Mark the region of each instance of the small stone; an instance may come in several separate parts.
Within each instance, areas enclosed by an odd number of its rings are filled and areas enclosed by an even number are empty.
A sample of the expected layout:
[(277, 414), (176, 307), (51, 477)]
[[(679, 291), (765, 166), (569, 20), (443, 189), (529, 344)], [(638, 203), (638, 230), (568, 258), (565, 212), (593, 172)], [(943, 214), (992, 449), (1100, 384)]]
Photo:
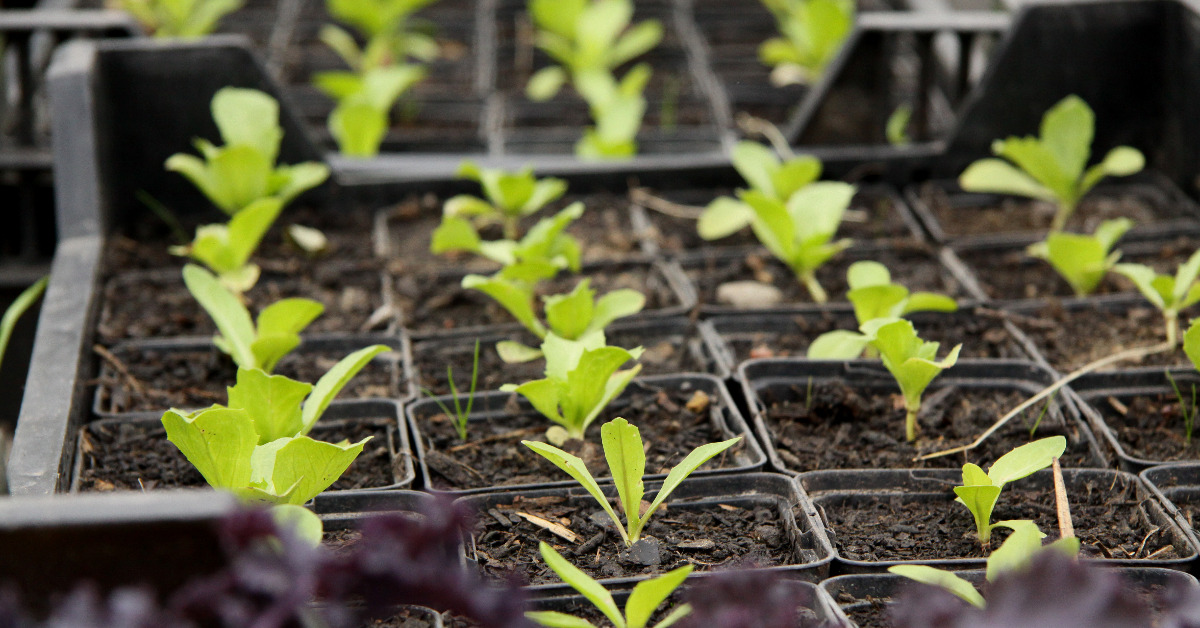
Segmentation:
[(682, 541), (676, 545), (677, 548), (683, 550), (709, 550), (715, 547), (715, 542), (710, 539), (696, 539), (692, 540)]
[(644, 566), (658, 566), (661, 562), (661, 547), (659, 542), (656, 538), (650, 537), (645, 537), (636, 542), (627, 550), (625, 558), (631, 563)]
[(782, 532), (778, 527), (771, 525), (760, 525), (755, 528), (754, 535), (760, 539), (768, 546), (773, 547), (780, 545), (783, 541), (783, 536)]
[(721, 284), (717, 289), (716, 299), (719, 303), (731, 305), (740, 309), (747, 309), (769, 307), (780, 303), (783, 299), (783, 292), (773, 286), (753, 281), (736, 281)]
[(604, 511), (598, 511), (590, 514), (588, 518), (591, 523), (603, 529), (615, 529), (615, 528), (611, 519)]

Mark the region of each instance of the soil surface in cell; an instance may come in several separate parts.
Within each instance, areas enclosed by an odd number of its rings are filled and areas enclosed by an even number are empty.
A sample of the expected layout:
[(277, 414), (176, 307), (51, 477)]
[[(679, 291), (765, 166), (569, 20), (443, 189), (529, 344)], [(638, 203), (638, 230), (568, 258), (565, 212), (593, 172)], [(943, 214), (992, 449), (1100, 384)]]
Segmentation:
[[(949, 194), (942, 188), (931, 184), (922, 187), (920, 194), (923, 201), (930, 208), (945, 234), (950, 237), (985, 235), (1019, 232), (1043, 232), (1049, 229), (1057, 208), (1053, 203), (1007, 196), (992, 206), (969, 205), (965, 198)], [(1098, 190), (1081, 200), (1066, 226), (1067, 231), (1078, 233), (1092, 233), (1102, 221), (1123, 217), (1132, 219), (1137, 226), (1145, 226), (1186, 215), (1180, 207), (1170, 202), (1164, 193), (1149, 186), (1138, 185), (1120, 189)]]
[[(228, 401), (226, 387), (236, 384), (238, 369), (230, 357), (214, 349), (202, 349), (181, 351), (118, 347), (111, 351), (97, 349), (102, 363), (99, 378), (99, 411), (109, 413), (152, 411), (174, 408), (198, 408)], [(361, 346), (335, 350), (301, 350), (285, 356), (275, 368), (274, 373), (313, 385), (340, 360), (355, 350), (368, 346), (371, 342), (365, 339)], [(344, 387), (338, 398), (397, 398), (401, 389), (396, 382), (398, 365), (376, 360), (369, 363)]]
[[(919, 468), (960, 468), (964, 462), (972, 462), (986, 468), (998, 457), (1031, 440), (1029, 430), (1043, 413), (1044, 404), (1039, 404), (1015, 418), (977, 448), (967, 453), (915, 461), (917, 456), (970, 443), (1006, 413), (1032, 395), (1022, 391), (991, 388), (937, 387), (936, 380), (924, 397), (919, 418), (920, 428), (915, 446), (905, 440), (905, 411), (900, 393), (890, 388), (849, 386), (841, 382), (814, 382), (810, 390), (802, 384), (759, 392), (766, 406), (766, 425), (779, 456), (791, 471), (801, 472), (828, 469)], [(1058, 435), (1067, 436), (1068, 448), (1061, 461), (1064, 467), (1091, 466), (1093, 462), (1085, 433), (1075, 422), (1064, 423), (1057, 411), (1046, 413), (1037, 429), (1036, 438)]]
[[(898, 283), (913, 291), (932, 291), (958, 298), (966, 296), (957, 279), (924, 247), (897, 246), (885, 249), (862, 251), (851, 250), (836, 257), (816, 271), (817, 279), (829, 296), (830, 302), (844, 302), (847, 289), (846, 270), (856, 261), (868, 259), (884, 264), (891, 272), (893, 282)], [(722, 256), (706, 256), (688, 260), (684, 265), (685, 271), (696, 286), (701, 303), (707, 305), (730, 306), (717, 297), (721, 284), (750, 281), (773, 287), (780, 292), (779, 304), (813, 304), (813, 299), (804, 286), (788, 268), (762, 250), (734, 258)], [(765, 302), (762, 306), (776, 305)]]
[[(159, 488), (201, 487), (207, 485), (202, 476), (167, 437), (161, 423), (154, 421), (114, 421), (89, 424), (83, 431), (80, 454), (83, 458), (78, 483), (80, 491), (146, 490)], [(309, 435), (315, 439), (334, 443), (349, 439), (352, 443), (371, 436), (363, 451), (329, 490), (340, 490), (385, 487), (396, 483), (388, 442), (387, 426), (393, 420), (379, 419), (332, 420), (316, 424)]]
[[(437, 490), (459, 490), (534, 483), (570, 481), (570, 477), (547, 460), (521, 444), (521, 440), (546, 441), (545, 430), (553, 424), (538, 413), (521, 413), (514, 408), (500, 416), (469, 422), (467, 442), (459, 438), (451, 417), (441, 413), (419, 419), (418, 425), (425, 448), (425, 460), (431, 475), (426, 482)], [(584, 441), (570, 440), (561, 447), (582, 459), (597, 479), (610, 477), (600, 442), (600, 427), (619, 415), (639, 428), (646, 451), (646, 474), (666, 473), (696, 447), (730, 438), (712, 425), (709, 406), (714, 400), (703, 392), (665, 389), (658, 392), (637, 392), (629, 398), (629, 403), (609, 406), (589, 427)], [(703, 465), (702, 469), (730, 468), (745, 464), (745, 439)], [(476, 402), (473, 411), (494, 410)]]
[(892, 628), (892, 623), (889, 616), (889, 608), (890, 598), (875, 598), (871, 597), (863, 599), (857, 598), (847, 593), (840, 593), (836, 601), (844, 607), (842, 609), (850, 620), (859, 628)]
[[(551, 544), (557, 551), (593, 578), (618, 578), (663, 573), (689, 563), (696, 565), (697, 571), (710, 571), (750, 561), (762, 566), (795, 564), (797, 560), (789, 524), (781, 515), (782, 501), (763, 497), (734, 497), (714, 503), (688, 504), (667, 502), (667, 509), (655, 512), (644, 531), (642, 545), (629, 552), (599, 505), (587, 498), (567, 501), (564, 497), (549, 496), (497, 504), (479, 517), (474, 534), (475, 556), (484, 575), (501, 580), (513, 573), (531, 584), (561, 583), (560, 578), (546, 566), (537, 549), (540, 540)], [(520, 512), (564, 528), (573, 539), (569, 542), (527, 519)]]
[[(965, 312), (960, 314), (932, 314), (924, 316), (914, 323), (923, 339), (940, 342), (944, 351), (962, 343), (961, 357), (984, 358), (1028, 359), (1006, 329), (1001, 318), (988, 312), (971, 313)], [(819, 315), (791, 317), (786, 330), (773, 325), (769, 330), (759, 327), (760, 331), (746, 332), (719, 332), (732, 350), (735, 360), (739, 363), (750, 358), (784, 357), (804, 357), (811, 342), (822, 334), (837, 330), (856, 330), (858, 325), (853, 316), (825, 312)], [(751, 321), (747, 321), (747, 326), (752, 327)]]
[[(842, 558), (857, 561), (922, 561), (959, 558), (983, 559), (986, 555), (978, 540), (974, 519), (966, 508), (952, 499), (953, 495), (947, 486), (945, 497), (868, 496), (848, 500), (832, 496), (814, 495), (818, 509), (823, 511), (831, 532), (830, 537)], [(1075, 532), (1082, 542), (1081, 555), (1092, 558), (1170, 560), (1182, 557), (1172, 543), (1168, 528), (1148, 523), (1140, 518), (1141, 505), (1136, 493), (1136, 484), (1120, 478), (1067, 479), (1067, 489)], [(1052, 489), (1040, 490), (1023, 489), (1019, 481), (1005, 487), (993, 513), (992, 521), (1032, 519), (1047, 536), (1045, 543), (1058, 538), (1058, 526)], [(1004, 528), (996, 528), (990, 541), (995, 548), (1008, 536)]]
[[(1150, 306), (1115, 307), (1111, 309), (1091, 308), (1065, 308), (1054, 303), (1030, 313), (1011, 313), (1010, 318), (1029, 337), (1045, 359), (1058, 371), (1066, 373), (1122, 351), (1151, 347), (1165, 342), (1165, 326), (1161, 312)], [(1191, 365), (1181, 347), (1176, 350), (1123, 361), (1104, 370), (1142, 366), (1174, 366)], [(1180, 315), (1180, 321), (1188, 321), (1190, 310)]]
[(1200, 431), (1194, 432), (1189, 443), (1186, 438), (1186, 416), (1195, 414), (1192, 389), (1196, 383), (1176, 378), (1185, 405), (1181, 406), (1180, 399), (1173, 392), (1157, 395), (1149, 395), (1095, 398), (1089, 401), (1102, 415), (1108, 427), (1115, 435), (1127, 455), (1157, 462), (1169, 462), (1200, 459)]

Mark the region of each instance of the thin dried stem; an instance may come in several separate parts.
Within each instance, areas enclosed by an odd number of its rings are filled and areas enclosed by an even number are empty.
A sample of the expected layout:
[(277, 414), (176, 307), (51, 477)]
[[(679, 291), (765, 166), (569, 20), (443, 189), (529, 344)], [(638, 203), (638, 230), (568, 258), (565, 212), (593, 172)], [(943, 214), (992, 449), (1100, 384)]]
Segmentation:
[(692, 220), (698, 220), (705, 208), (701, 207), (681, 204), (651, 194), (645, 188), (633, 188), (630, 192), (630, 200), (640, 206), (676, 218)]
[(760, 135), (769, 141), (777, 153), (784, 159), (790, 159), (795, 157), (789, 142), (774, 124), (770, 122), (743, 112), (738, 115), (736, 122), (739, 128), (751, 135)]
[(1056, 508), (1060, 534), (1060, 538), (1070, 538), (1075, 536), (1065, 485), (1059, 460), (1058, 458), (1054, 458), (1052, 462), (1052, 466), (1056, 504)]

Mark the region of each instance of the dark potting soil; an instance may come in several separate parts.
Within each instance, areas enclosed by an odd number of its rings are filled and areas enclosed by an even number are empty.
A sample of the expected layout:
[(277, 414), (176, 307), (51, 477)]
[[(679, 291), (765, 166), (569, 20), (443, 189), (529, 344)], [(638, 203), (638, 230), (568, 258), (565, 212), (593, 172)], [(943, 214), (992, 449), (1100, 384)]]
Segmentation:
[[(425, 449), (425, 461), (430, 471), (429, 485), (438, 490), (460, 490), (537, 483), (570, 481), (570, 477), (544, 458), (520, 444), (522, 440), (545, 442), (545, 430), (554, 424), (540, 414), (513, 410), (468, 424), (468, 441), (459, 439), (451, 417), (441, 413), (418, 419), (418, 426)], [(655, 393), (637, 392), (629, 396), (629, 403), (610, 406), (589, 426), (585, 441), (570, 441), (562, 447), (581, 458), (597, 479), (610, 477), (600, 444), (600, 426), (619, 416), (638, 427), (646, 450), (646, 474), (666, 473), (696, 447), (731, 438), (714, 427), (710, 418), (707, 395), (696, 398), (696, 391), (664, 389)], [(744, 463), (745, 442), (741, 441), (701, 467), (715, 469), (734, 467)], [(476, 402), (473, 411), (497, 410)]]
[(848, 618), (859, 628), (891, 628), (892, 624), (889, 618), (888, 609), (891, 599), (885, 599), (870, 597), (863, 599), (856, 598), (846, 593), (841, 593), (837, 600)]
[[(920, 189), (920, 197), (931, 210), (946, 235), (952, 237), (1039, 231), (1048, 231), (1057, 207), (1047, 202), (1006, 196), (996, 205), (980, 206), (971, 200), (978, 197), (949, 195), (945, 189), (934, 184), (927, 184)], [(1140, 227), (1188, 215), (1179, 205), (1171, 203), (1163, 192), (1147, 185), (1136, 185), (1094, 191), (1081, 200), (1067, 224), (1067, 231), (1091, 234), (1102, 221), (1122, 217), (1130, 218)], [(990, 203), (998, 197), (987, 196), (983, 202)]]
[[(894, 198), (881, 192), (868, 189), (857, 192), (846, 216), (839, 227), (838, 236), (861, 240), (911, 238), (912, 232), (897, 208)], [(737, 246), (758, 245), (758, 240), (748, 227), (728, 237), (714, 241), (705, 241), (697, 233), (695, 220), (671, 215), (648, 207), (646, 213), (654, 230), (648, 235), (665, 251), (673, 253), (685, 253), (699, 250)], [(650, 191), (653, 195), (697, 212), (717, 197), (734, 195), (733, 190), (725, 189)]]
[[(159, 488), (201, 487), (206, 485), (202, 476), (167, 437), (161, 423), (152, 421), (114, 421), (93, 423), (85, 426), (79, 455), (83, 456), (78, 485), (81, 491), (146, 490)], [(387, 426), (396, 424), (393, 418), (369, 418), (321, 421), (309, 432), (312, 438), (328, 442), (357, 441), (370, 436), (361, 454), (328, 490), (340, 490), (386, 487), (396, 483), (388, 441)]]
[[(264, 272), (257, 285), (245, 294), (252, 315), (256, 315), (262, 308), (283, 298), (302, 297), (316, 300), (325, 306), (325, 312), (306, 328), (305, 333), (378, 331), (386, 329), (393, 317), (384, 307), (381, 272), (369, 267), (318, 265), (303, 274)], [(187, 290), (180, 275), (149, 272), (123, 275), (106, 284), (98, 329), (100, 339), (105, 342), (134, 338), (153, 338), (208, 335), (216, 331), (208, 315)]]
[(398, 614), (385, 619), (371, 620), (366, 624), (367, 628), (435, 628), (436, 615), (427, 610), (419, 609), (403, 609)]
[[(921, 318), (915, 325), (924, 340), (940, 342), (944, 352), (957, 344), (962, 344), (961, 357), (986, 358), (1025, 359), (1027, 357), (1006, 329), (1001, 318), (990, 315), (989, 311), (980, 310), (960, 314), (928, 315)], [(782, 328), (773, 325), (768, 329), (744, 332), (720, 331), (721, 336), (732, 350), (734, 358), (738, 363), (751, 358), (784, 357), (804, 357), (812, 341), (822, 334), (836, 330), (855, 330), (858, 324), (853, 316), (828, 312), (821, 312), (815, 315), (790, 317), (790, 325)]]
[[(1040, 352), (1055, 369), (1066, 374), (1096, 360), (1108, 357), (1118, 352), (1141, 347), (1150, 347), (1165, 341), (1165, 327), (1161, 313), (1151, 306), (1141, 305), (1109, 309), (1093, 308), (1065, 308), (1054, 303), (1028, 314), (1011, 314), (1012, 321), (1029, 337)], [(1178, 366), (1191, 364), (1180, 348), (1171, 353), (1157, 354), (1134, 360), (1127, 360), (1105, 370), (1143, 366)], [(1182, 327), (1186, 328), (1188, 317), (1185, 313), (1180, 318)]]
[[(844, 302), (847, 289), (846, 271), (853, 262), (869, 259), (884, 264), (891, 272), (893, 282), (898, 283), (913, 291), (932, 291), (958, 298), (967, 296), (959, 282), (926, 247), (897, 244), (889, 248), (866, 251), (851, 249), (836, 257), (816, 271), (817, 278), (832, 302)], [(753, 281), (772, 286), (781, 291), (783, 304), (810, 304), (814, 301), (803, 285), (787, 267), (763, 250), (735, 258), (707, 255), (689, 260), (684, 265), (685, 271), (696, 287), (701, 303), (707, 305), (722, 305), (716, 297), (721, 284), (738, 281)]]
[[(395, 278), (396, 300), (402, 315), (402, 324), (412, 332), (427, 333), (484, 325), (514, 323), (513, 316), (483, 292), (461, 288), (461, 275), (454, 273), (429, 272), (405, 274)], [(643, 311), (648, 312), (680, 305), (680, 301), (663, 276), (648, 264), (634, 263), (600, 267), (593, 269), (584, 268), (582, 275), (563, 274), (540, 285), (539, 295), (562, 294), (571, 291), (582, 277), (589, 277), (591, 287), (599, 296), (622, 287), (637, 290), (645, 295), (646, 301)], [(540, 298), (534, 301), (540, 310)]]
[[(759, 391), (766, 406), (766, 423), (776, 450), (790, 470), (800, 472), (827, 469), (916, 468), (960, 468), (964, 462), (972, 462), (986, 468), (1003, 454), (1032, 440), (1028, 432), (1041, 415), (1045, 404), (1038, 404), (1013, 419), (979, 447), (964, 454), (915, 461), (914, 457), (970, 443), (1002, 416), (1032, 395), (1027, 392), (992, 388), (938, 387), (936, 380), (925, 394), (919, 418), (920, 427), (915, 447), (905, 440), (905, 412), (901, 395), (895, 389), (858, 385), (851, 387), (839, 381), (812, 382), (811, 393), (805, 386)], [(1061, 461), (1064, 467), (1093, 466), (1087, 437), (1074, 422), (1062, 423), (1048, 412), (1037, 427), (1036, 438), (1065, 435), (1069, 446)]]
[[(814, 497), (819, 510), (823, 511), (831, 539), (842, 558), (858, 561), (920, 561), (959, 558), (984, 558), (972, 516), (966, 508), (953, 500), (952, 488), (947, 485), (945, 497), (896, 496)], [(1180, 557), (1165, 530), (1140, 519), (1141, 505), (1136, 494), (1136, 485), (1119, 477), (1102, 481), (1091, 479), (1073, 480), (1068, 476), (1067, 491), (1075, 532), (1082, 542), (1081, 555), (1094, 558), (1172, 560)], [(1019, 481), (1006, 486), (992, 516), (993, 521), (1032, 519), (1047, 536), (1046, 544), (1059, 537), (1053, 492), (1022, 489)], [(992, 546), (997, 547), (1008, 534), (1004, 528), (993, 531)]]
[(1169, 462), (1200, 459), (1200, 430), (1195, 433), (1191, 442), (1186, 441), (1185, 413), (1193, 413), (1193, 390), (1197, 384), (1177, 378), (1176, 382), (1184, 399), (1186, 410), (1181, 407), (1179, 398), (1172, 392), (1155, 395), (1147, 395), (1112, 397), (1091, 400), (1091, 404), (1100, 412), (1105, 422), (1127, 454), (1134, 457), (1159, 462)]
[[(734, 497), (714, 503), (689, 504), (667, 501), (667, 508), (654, 513), (644, 530), (643, 539), (656, 538), (660, 551), (657, 557), (632, 557), (600, 507), (588, 498), (569, 501), (562, 497), (551, 496), (531, 499), (518, 498), (510, 504), (499, 504), (478, 518), (474, 533), (475, 557), (482, 572), (489, 577), (503, 579), (513, 574), (532, 584), (557, 584), (562, 580), (546, 566), (538, 551), (539, 540), (547, 542), (579, 568), (594, 578), (616, 578), (663, 573), (691, 562), (699, 572), (720, 569), (749, 561), (761, 566), (794, 565), (798, 560), (787, 522), (781, 517), (780, 508), (786, 505), (776, 497)], [(530, 522), (517, 513), (525, 513), (562, 526), (576, 536), (569, 542)]]
[[(102, 364), (98, 378), (100, 411), (113, 413), (164, 410), (168, 408), (200, 408), (227, 401), (226, 387), (236, 384), (237, 368), (230, 357), (212, 348), (189, 350), (163, 350), (132, 347), (118, 347), (100, 357)], [(343, 390), (339, 398), (399, 398), (401, 390), (408, 390), (398, 382), (402, 376), (396, 363), (376, 360), (365, 366)], [(337, 350), (300, 350), (283, 357), (274, 372), (301, 382), (314, 384), (341, 359), (359, 347), (348, 347)]]

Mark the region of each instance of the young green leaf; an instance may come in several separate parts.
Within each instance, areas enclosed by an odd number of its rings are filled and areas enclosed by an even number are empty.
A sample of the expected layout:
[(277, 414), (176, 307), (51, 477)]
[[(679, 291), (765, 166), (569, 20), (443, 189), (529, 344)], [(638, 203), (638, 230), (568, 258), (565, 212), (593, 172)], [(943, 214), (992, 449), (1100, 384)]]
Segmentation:
[(486, 200), (470, 195), (459, 195), (451, 198), (444, 204), (444, 215), (469, 218), (477, 225), (498, 223), (503, 226), (505, 239), (516, 240), (519, 236), (519, 222), (521, 218), (531, 215), (562, 196), (567, 190), (567, 182), (556, 178), (535, 178), (531, 167), (515, 172), (482, 168), (470, 161), (465, 161), (459, 166), (458, 176), (478, 181), (482, 187)]
[(888, 568), (888, 572), (919, 582), (943, 588), (958, 596), (965, 601), (979, 608), (984, 608), (985, 601), (983, 597), (971, 583), (951, 572), (924, 565), (896, 565)]
[(1134, 224), (1127, 217), (1105, 221), (1099, 225), (1093, 235), (1058, 232), (1049, 234), (1046, 240), (1030, 247), (1030, 255), (1046, 259), (1072, 287), (1076, 296), (1082, 297), (1093, 293), (1109, 270), (1115, 266), (1121, 255), (1120, 251), (1111, 251), (1117, 242)]
[[(751, 190), (757, 191), (769, 198), (786, 203), (792, 194), (817, 180), (822, 172), (822, 165), (819, 159), (806, 155), (797, 156), (782, 162), (771, 149), (756, 142), (741, 141), (735, 147), (730, 158), (736, 170), (750, 186)], [(728, 197), (718, 197), (707, 206), (700, 216), (697, 226), (700, 236), (708, 241), (728, 236), (751, 224), (755, 211), (744, 202)]]
[(765, 4), (774, 11), (779, 31), (782, 36), (766, 40), (759, 49), (759, 58), (764, 64), (773, 67), (770, 77), (773, 85), (810, 84), (819, 79), (827, 66), (838, 53), (853, 27), (855, 18), (855, 3), (847, 0), (804, 0)]
[(307, 433), (321, 416), (339, 393), (359, 372), (377, 356), (389, 350), (389, 346), (378, 344), (360, 349), (345, 357), (327, 371), (318, 381), (303, 406), (302, 419), (303, 433)]
[(49, 276), (44, 276), (22, 291), (7, 308), (0, 319), (0, 363), (2, 361), (13, 332), (20, 317), (32, 307), (45, 291), (49, 280)]
[(879, 352), (884, 365), (897, 381), (904, 398), (906, 410), (906, 437), (909, 442), (915, 441), (918, 426), (917, 417), (920, 409), (923, 392), (936, 376), (956, 363), (962, 345), (956, 345), (942, 361), (934, 361), (940, 345), (936, 342), (926, 342), (919, 338), (911, 322), (903, 319), (875, 319), (864, 324), (860, 330), (871, 339), (869, 344)]
[(979, 160), (970, 165), (959, 178), (960, 187), (969, 191), (1011, 194), (1056, 202), (1059, 208), (1051, 226), (1051, 232), (1062, 231), (1080, 199), (1105, 176), (1127, 176), (1140, 171), (1144, 165), (1144, 156), (1134, 148), (1123, 146), (1112, 149), (1100, 163), (1085, 169), (1089, 156), (1094, 130), (1094, 114), (1085, 102), (1077, 96), (1071, 94), (1053, 106), (1043, 117), (1039, 137), (1011, 137), (993, 142), (992, 153), (1008, 161), (992, 158)]
[(963, 485), (954, 488), (959, 502), (964, 504), (971, 512), (975, 520), (980, 540), (985, 546), (990, 542), (991, 532), (998, 524), (991, 524), (991, 514), (1001, 491), (1007, 483), (1020, 479), (1051, 465), (1053, 459), (1061, 457), (1066, 447), (1066, 439), (1061, 435), (1038, 440), (1016, 448), (995, 461), (986, 474), (976, 465), (967, 462), (962, 468)]
[(157, 38), (168, 39), (195, 39), (211, 34), (222, 17), (241, 8), (244, 0), (118, 0), (117, 6), (129, 13), (149, 32)]
[(329, 129), (344, 156), (366, 158), (377, 154), (389, 128), (388, 115), (398, 99), (414, 85), (425, 78), (426, 72), (422, 66), (409, 64), (373, 67), (359, 74), (340, 72), (321, 73), (316, 76), (313, 83), (339, 102), (328, 119)]
[(361, 452), (366, 442), (373, 438), (369, 436), (358, 442), (334, 444), (315, 440), (307, 436), (294, 436), (269, 442), (255, 448), (250, 458), (252, 474), (249, 486), (278, 497), (272, 502), (302, 505), (326, 489), (340, 477)]
[(1183, 346), (1185, 353), (1195, 368), (1200, 371), (1200, 319), (1194, 319), (1191, 323), (1183, 338)]
[(1130, 279), (1146, 299), (1161, 311), (1165, 319), (1167, 341), (1174, 346), (1178, 343), (1178, 313), (1200, 301), (1200, 283), (1196, 282), (1200, 274), (1200, 249), (1184, 263), (1180, 265), (1174, 276), (1156, 273), (1151, 267), (1137, 264), (1116, 264), (1112, 270)]
[(479, 290), (493, 299), (512, 315), (519, 322), (537, 336), (544, 337), (546, 333), (544, 325), (538, 320), (534, 307), (534, 289), (528, 282), (507, 279), (499, 273), (490, 277), (472, 274), (462, 277), (461, 288)]
[(308, 432), (302, 420), (301, 405), (313, 390), (313, 386), (307, 383), (298, 382), (281, 375), (269, 375), (262, 370), (238, 368), (236, 385), (227, 388), (228, 407), (245, 410), (254, 420), (254, 428), (259, 436), (257, 444), (261, 445), (278, 439)]
[(210, 486), (220, 489), (233, 489), (248, 486), (251, 480), (251, 456), (258, 445), (259, 437), (252, 419), (245, 410), (215, 406), (189, 414), (174, 409), (168, 410), (161, 419), (168, 437), (201, 474)]
[(217, 224), (198, 227), (195, 239), (190, 245), (171, 247), (170, 252), (176, 255), (188, 256), (204, 264), (217, 275), (225, 286), (238, 295), (255, 286), (260, 274), (259, 266), (249, 263), (249, 259), (283, 208), (283, 201), (277, 198), (269, 197), (256, 200), (232, 217), (227, 225)]

